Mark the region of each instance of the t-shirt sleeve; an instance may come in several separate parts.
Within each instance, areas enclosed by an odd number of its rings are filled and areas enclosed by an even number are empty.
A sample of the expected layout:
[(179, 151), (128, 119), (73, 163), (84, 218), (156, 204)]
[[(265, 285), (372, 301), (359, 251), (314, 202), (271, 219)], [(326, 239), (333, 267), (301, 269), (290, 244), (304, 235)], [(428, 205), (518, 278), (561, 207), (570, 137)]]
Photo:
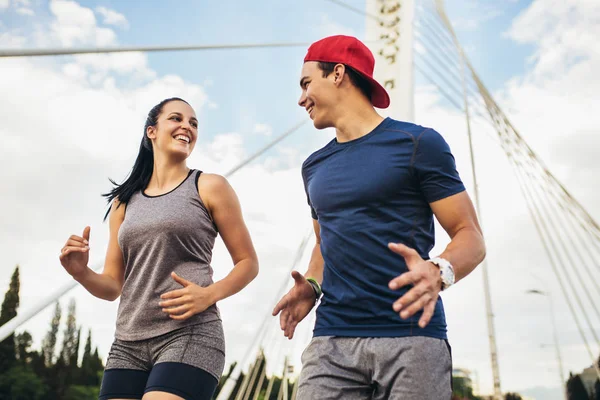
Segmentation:
[(456, 167), (455, 160), (447, 143), (439, 133), (432, 129), (427, 129), (417, 139), (413, 164), (413, 168), (418, 180), (421, 189), (427, 202), (431, 203), (464, 191), (465, 187), (461, 180)]
[(311, 215), (314, 220), (318, 220), (318, 217), (316, 212), (311, 202), (309, 193), (308, 188), (308, 184), (307, 175), (303, 165), (302, 171), (302, 175), (304, 186), (308, 204), (310, 207)]

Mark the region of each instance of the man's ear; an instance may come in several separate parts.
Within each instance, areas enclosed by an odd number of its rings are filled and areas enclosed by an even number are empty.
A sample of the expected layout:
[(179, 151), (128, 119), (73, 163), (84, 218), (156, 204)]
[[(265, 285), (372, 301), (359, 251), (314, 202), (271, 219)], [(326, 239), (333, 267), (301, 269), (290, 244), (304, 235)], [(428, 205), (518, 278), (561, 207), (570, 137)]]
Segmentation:
[(334, 83), (338, 85), (340, 85), (346, 75), (345, 72), (345, 65), (341, 64), (337, 64), (334, 68), (333, 72), (334, 76)]

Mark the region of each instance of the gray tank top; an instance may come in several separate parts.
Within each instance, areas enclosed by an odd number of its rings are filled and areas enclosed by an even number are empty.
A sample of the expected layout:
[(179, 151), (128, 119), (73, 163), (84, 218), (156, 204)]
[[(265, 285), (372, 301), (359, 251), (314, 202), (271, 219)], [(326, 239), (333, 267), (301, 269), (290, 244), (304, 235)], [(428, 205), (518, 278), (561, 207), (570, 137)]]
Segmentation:
[(211, 266), (212, 250), (218, 232), (207, 209), (199, 196), (197, 182), (201, 171), (191, 170), (186, 179), (177, 187), (168, 193), (157, 196), (148, 196), (141, 191), (134, 194), (128, 202), (124, 219), (118, 233), (118, 242), (123, 254), (125, 269), (125, 279), (118, 310), (115, 337), (121, 340), (140, 340), (158, 336), (183, 327), (221, 319), (217, 306), (213, 305), (203, 312), (195, 315), (184, 321), (173, 320), (159, 307), (160, 295), (172, 290), (183, 288), (169, 275), (173, 270), (180, 276), (203, 287), (213, 284), (213, 271)]

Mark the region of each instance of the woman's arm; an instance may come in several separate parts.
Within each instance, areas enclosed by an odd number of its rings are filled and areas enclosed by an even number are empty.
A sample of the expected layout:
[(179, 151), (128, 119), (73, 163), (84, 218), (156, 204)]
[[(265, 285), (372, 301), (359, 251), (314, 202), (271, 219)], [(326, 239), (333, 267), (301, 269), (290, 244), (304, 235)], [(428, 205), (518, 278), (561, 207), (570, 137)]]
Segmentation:
[(249, 233), (242, 215), (241, 207), (236, 193), (224, 177), (213, 174), (201, 174), (198, 184), (199, 194), (207, 207), (231, 256), (234, 266), (231, 272), (224, 278), (209, 287), (212, 291), (214, 302), (224, 299), (238, 292), (251, 282), (258, 275), (259, 267), (257, 256)]
[(123, 221), (125, 213), (125, 205), (119, 203), (115, 200), (112, 205), (109, 220), (110, 237), (103, 272), (99, 274), (88, 268), (90, 227), (85, 228), (82, 236), (72, 235), (63, 249), (59, 258), (65, 270), (94, 296), (106, 300), (113, 301), (121, 295), (124, 279), (124, 266), (122, 253), (117, 240), (119, 229)]

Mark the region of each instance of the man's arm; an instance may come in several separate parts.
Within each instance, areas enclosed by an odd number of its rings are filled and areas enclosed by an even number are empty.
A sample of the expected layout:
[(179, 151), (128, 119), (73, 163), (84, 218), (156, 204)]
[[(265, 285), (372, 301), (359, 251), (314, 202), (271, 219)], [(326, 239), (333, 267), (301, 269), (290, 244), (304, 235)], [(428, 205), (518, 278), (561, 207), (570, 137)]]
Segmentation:
[[(451, 241), (440, 257), (447, 259), (453, 265), (455, 273), (455, 281), (462, 279), (470, 273), (485, 257), (485, 245), (479, 224), (471, 201), (467, 193), (465, 191), (431, 203), (431, 208), (442, 226), (451, 237)], [(428, 324), (434, 313), (436, 304), (442, 284), (439, 267), (430, 262), (422, 259), (418, 252), (402, 244), (389, 243), (389, 249), (403, 256), (409, 271), (390, 281), (389, 285), (390, 289), (398, 289), (408, 285), (414, 286), (393, 304), (393, 309), (400, 314), (400, 318), (409, 318), (417, 312), (424, 310), (418, 324), (422, 328)]]
[(323, 277), (324, 259), (323, 259), (320, 247), (321, 240), (320, 235), (320, 226), (317, 220), (313, 219), (313, 224), (316, 240), (311, 256), (307, 272), (304, 275), (305, 278), (313, 278), (317, 280), (321, 285), (322, 283)]
[(482, 262), (486, 254), (485, 245), (481, 228), (478, 221), (476, 213), (470, 198), (466, 191), (457, 194), (430, 204), (434, 214), (441, 225), (451, 238), (450, 242), (446, 248), (439, 256), (447, 260), (452, 264), (455, 275), (455, 283), (465, 277), (474, 270), (476, 266)]

